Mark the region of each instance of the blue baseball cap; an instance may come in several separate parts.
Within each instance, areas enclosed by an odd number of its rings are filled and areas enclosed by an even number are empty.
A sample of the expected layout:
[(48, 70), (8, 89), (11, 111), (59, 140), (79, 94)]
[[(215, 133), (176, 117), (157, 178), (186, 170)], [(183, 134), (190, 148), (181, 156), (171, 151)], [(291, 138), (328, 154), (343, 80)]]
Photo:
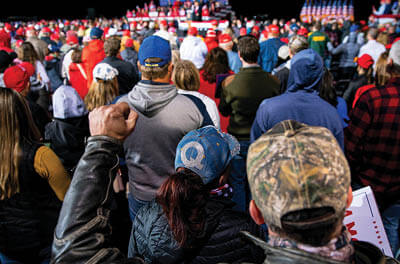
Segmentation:
[(240, 150), (240, 144), (232, 135), (222, 132), (213, 126), (208, 126), (195, 130), (193, 130), (184, 136), (177, 146), (175, 162), (175, 169), (181, 168), (186, 168), (194, 172), (200, 176), (205, 185), (215, 179), (220, 177), (227, 167), (234, 156), (238, 154)]
[[(153, 35), (144, 39), (139, 49), (138, 56), (139, 61), (142, 66), (149, 67), (161, 67), (170, 62), (171, 60), (171, 50), (170, 45), (168, 41), (158, 36)], [(149, 58), (159, 58), (162, 60), (157, 63), (146, 63), (145, 60)]]
[(99, 39), (101, 38), (103, 34), (103, 30), (97, 27), (95, 27), (91, 29), (90, 34), (90, 38), (93, 39)]
[(359, 26), (357, 24), (353, 24), (350, 28), (350, 32), (355, 32), (359, 30)]

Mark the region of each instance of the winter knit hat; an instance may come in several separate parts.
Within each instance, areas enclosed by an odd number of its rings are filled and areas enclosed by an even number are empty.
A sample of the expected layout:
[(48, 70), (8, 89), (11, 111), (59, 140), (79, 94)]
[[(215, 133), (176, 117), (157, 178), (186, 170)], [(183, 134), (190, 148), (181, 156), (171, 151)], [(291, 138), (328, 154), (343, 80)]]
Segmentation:
[(85, 106), (84, 102), (79, 95), (75, 89), (71, 86), (65, 85), (58, 87), (52, 96), (53, 106), (53, 115), (55, 118), (64, 119), (85, 116), (88, 112)]

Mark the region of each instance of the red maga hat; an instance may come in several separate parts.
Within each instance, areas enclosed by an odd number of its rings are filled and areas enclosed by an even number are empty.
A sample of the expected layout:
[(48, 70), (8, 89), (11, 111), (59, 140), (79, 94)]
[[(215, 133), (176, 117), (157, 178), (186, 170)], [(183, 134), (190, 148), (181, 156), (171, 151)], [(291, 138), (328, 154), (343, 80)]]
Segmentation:
[(21, 92), (26, 88), (31, 76), (35, 73), (35, 69), (34, 69), (33, 65), (27, 62), (23, 62), (21, 63), (10, 67), (5, 70), (3, 77), (4, 82), (7, 88), (11, 88), (20, 93)]

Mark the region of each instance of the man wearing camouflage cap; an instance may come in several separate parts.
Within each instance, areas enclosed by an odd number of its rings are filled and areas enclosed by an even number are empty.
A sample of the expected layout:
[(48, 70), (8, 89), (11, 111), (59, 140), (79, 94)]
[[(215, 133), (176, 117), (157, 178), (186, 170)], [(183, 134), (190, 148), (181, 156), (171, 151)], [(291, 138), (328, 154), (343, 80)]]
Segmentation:
[(291, 120), (287, 120), (279, 123), (253, 143), (249, 149), (247, 160), (247, 168), (248, 180), (253, 200), (250, 204), (250, 214), (257, 224), (268, 224), (269, 238), (268, 244), (246, 233), (246, 236), (265, 249), (266, 256), (265, 263), (385, 263), (385, 257), (379, 249), (366, 242), (351, 242), (351, 236), (347, 230), (342, 224), (346, 208), (352, 203), (352, 191), (350, 185), (350, 170), (346, 159), (337, 141), (331, 132), (323, 127), (313, 127)]

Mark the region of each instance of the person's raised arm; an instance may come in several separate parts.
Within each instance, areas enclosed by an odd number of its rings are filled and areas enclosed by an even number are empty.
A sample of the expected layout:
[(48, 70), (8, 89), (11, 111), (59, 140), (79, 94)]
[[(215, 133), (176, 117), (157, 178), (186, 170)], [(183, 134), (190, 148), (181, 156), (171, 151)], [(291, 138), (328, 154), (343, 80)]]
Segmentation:
[(105, 106), (93, 110), (89, 116), (91, 136), (88, 140), (85, 152), (79, 162), (69, 189), (66, 194), (55, 233), (52, 249), (52, 263), (85, 263), (89, 261), (95, 263), (124, 262), (125, 258), (121, 252), (110, 244), (110, 214), (113, 195), (112, 185), (119, 164), (118, 153), (122, 151), (122, 142), (134, 129), (138, 115), (125, 103), (121, 103), (113, 105)]

